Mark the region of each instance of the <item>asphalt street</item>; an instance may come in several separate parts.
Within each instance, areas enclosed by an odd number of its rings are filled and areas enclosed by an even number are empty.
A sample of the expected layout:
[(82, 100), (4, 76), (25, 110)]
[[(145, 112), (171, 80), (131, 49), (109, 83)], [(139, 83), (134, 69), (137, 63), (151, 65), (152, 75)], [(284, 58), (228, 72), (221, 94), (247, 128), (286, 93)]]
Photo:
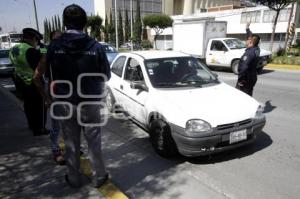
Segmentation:
[[(103, 144), (104, 158), (113, 180), (118, 187), (130, 198), (140, 198), (144, 199), (151, 198), (211, 198), (250, 199), (254, 198), (275, 199), (287, 198), (298, 199), (300, 191), (300, 145), (297, 143), (300, 139), (299, 131), (300, 127), (300, 72), (290, 72), (265, 70), (263, 74), (259, 75), (257, 84), (254, 90), (254, 96), (265, 108), (267, 123), (263, 131), (254, 144), (232, 151), (208, 157), (194, 158), (179, 157), (171, 159), (163, 159), (154, 152), (148, 138), (148, 134), (128, 120), (116, 119), (110, 119), (108, 124), (103, 131)], [(216, 71), (222, 81), (234, 86), (236, 82), (236, 76), (229, 72)], [(0, 84), (13, 90), (13, 82), (6, 77), (0, 77)]]

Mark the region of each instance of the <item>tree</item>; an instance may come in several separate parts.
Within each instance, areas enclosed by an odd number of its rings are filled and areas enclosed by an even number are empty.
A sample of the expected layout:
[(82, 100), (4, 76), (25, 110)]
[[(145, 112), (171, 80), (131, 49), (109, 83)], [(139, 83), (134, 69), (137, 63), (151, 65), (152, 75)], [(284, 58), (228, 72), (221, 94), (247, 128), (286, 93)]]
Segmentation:
[(59, 15), (57, 15), (58, 25), (58, 30), (63, 31), (63, 27), (61, 25), (61, 21)]
[(100, 16), (96, 15), (97, 16), (89, 16), (87, 22), (87, 26), (90, 27), (91, 31), (91, 33), (90, 33), (92, 37), (98, 40), (101, 40), (100, 30), (102, 23), (102, 18)]
[(134, 36), (133, 34), (134, 39), (137, 44), (141, 44), (142, 27), (141, 17), (140, 12), (140, 0), (136, 0), (136, 13), (134, 27), (133, 26), (134, 30)]
[(125, 14), (125, 24), (124, 29), (125, 34), (124, 37), (125, 35), (124, 39), (126, 43), (127, 42), (129, 41), (129, 31), (130, 33), (129, 26), (129, 22), (130, 24), (128, 16), (128, 12), (126, 9)]
[(110, 27), (109, 26), (107, 14), (106, 13), (104, 26), (102, 26), (102, 30), (104, 34), (104, 41), (107, 42), (109, 41), (109, 29)]
[(270, 42), (271, 42), (270, 46), (270, 50), (271, 52), (273, 48), (274, 38), (276, 27), (278, 20), (279, 15), (281, 10), (285, 9), (286, 7), (292, 3), (299, 2), (299, 0), (251, 0), (262, 5), (269, 7), (270, 9), (275, 11), (275, 16), (273, 24), (271, 38)]
[(55, 30), (59, 30), (57, 17), (55, 14), (54, 18), (55, 24)]
[(109, 33), (109, 42), (115, 44), (115, 28), (114, 21), (112, 15), (112, 10), (110, 10), (110, 18)]
[(121, 10), (119, 10), (118, 29), (118, 33), (119, 45), (122, 45), (124, 43), (124, 39), (123, 24), (123, 20)]
[(44, 21), (44, 42), (47, 43), (49, 42), (49, 37), (50, 33), (48, 27), (48, 22), (46, 18)]
[(154, 40), (155, 48), (156, 50), (156, 41), (158, 36), (162, 33), (165, 28), (173, 26), (172, 25), (173, 21), (168, 15), (162, 14), (158, 14), (160, 15), (148, 15), (143, 18), (143, 22), (145, 26), (147, 26), (151, 28), (155, 31)]

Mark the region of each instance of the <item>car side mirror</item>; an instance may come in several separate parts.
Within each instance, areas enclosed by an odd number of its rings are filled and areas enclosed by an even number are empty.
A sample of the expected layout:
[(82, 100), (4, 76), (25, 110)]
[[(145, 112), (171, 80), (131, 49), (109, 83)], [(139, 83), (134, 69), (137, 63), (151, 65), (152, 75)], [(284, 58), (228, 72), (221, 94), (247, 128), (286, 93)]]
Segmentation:
[(147, 86), (143, 83), (139, 82), (131, 82), (130, 85), (131, 88), (134, 89), (143, 90), (148, 92), (149, 90)]
[(218, 74), (213, 72), (214, 73), (212, 73), (215, 78), (218, 78), (219, 75)]

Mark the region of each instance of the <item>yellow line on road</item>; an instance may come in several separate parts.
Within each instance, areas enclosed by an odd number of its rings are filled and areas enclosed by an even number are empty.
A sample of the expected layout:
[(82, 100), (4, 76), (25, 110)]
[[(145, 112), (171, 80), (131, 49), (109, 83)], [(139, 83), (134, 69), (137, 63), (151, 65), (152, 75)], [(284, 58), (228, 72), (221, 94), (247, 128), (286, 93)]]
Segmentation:
[[(128, 197), (121, 191), (109, 180), (107, 182), (99, 188), (97, 190), (105, 196), (105, 198), (110, 199), (128, 199)], [(87, 176), (91, 176), (92, 174), (92, 169), (90, 161), (85, 157), (81, 156), (80, 159), (80, 168), (83, 174)], [(63, 141), (61, 139), (59, 145), (62, 151), (63, 149), (64, 151), (65, 146)]]
[[(105, 198), (110, 199), (128, 199), (128, 197), (115, 186), (111, 181), (107, 181), (106, 183), (99, 188), (97, 190), (105, 196)], [(80, 160), (80, 167), (83, 174), (87, 176), (91, 176), (92, 174), (91, 164), (89, 160), (87, 158), (83, 157), (81, 157)]]
[(269, 64), (264, 68), (269, 69), (276, 69), (291, 70), (300, 70), (300, 65), (294, 65), (278, 64)]

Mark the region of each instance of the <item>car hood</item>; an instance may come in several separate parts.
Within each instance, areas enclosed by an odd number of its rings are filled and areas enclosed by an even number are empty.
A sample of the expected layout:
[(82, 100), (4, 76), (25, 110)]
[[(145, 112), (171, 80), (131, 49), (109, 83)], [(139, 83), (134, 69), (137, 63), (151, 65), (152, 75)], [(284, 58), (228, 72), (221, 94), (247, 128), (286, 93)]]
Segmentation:
[(187, 121), (191, 119), (201, 119), (210, 123), (212, 127), (219, 125), (240, 121), (254, 117), (259, 104), (255, 99), (224, 83), (213, 86), (200, 88), (182, 89), (157, 89), (157, 101), (160, 105), (160, 109), (162, 109), (162, 113), (168, 120), (168, 121), (184, 128)]
[(10, 59), (8, 58), (0, 58), (0, 65), (10, 65), (11, 63)]

